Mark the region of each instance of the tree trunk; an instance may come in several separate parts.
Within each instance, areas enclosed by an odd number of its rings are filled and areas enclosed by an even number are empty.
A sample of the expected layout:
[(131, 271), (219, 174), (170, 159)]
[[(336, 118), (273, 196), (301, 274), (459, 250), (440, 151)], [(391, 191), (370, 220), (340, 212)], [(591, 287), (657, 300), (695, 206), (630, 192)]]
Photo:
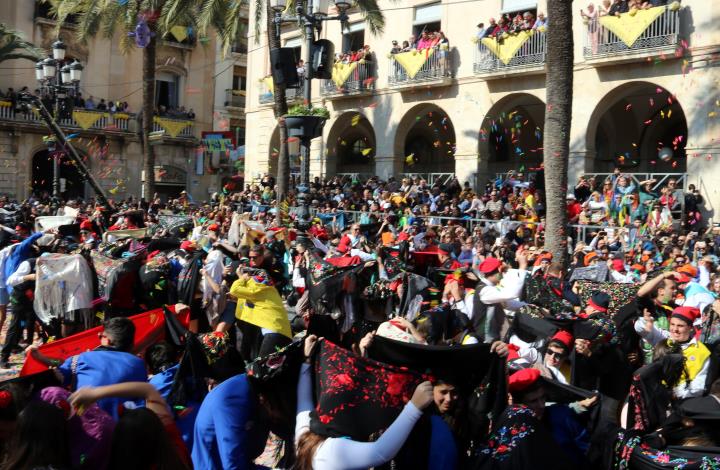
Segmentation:
[(547, 15), (549, 22), (547, 33), (547, 50), (546, 107), (544, 130), (544, 160), (546, 211), (545, 248), (553, 254), (553, 259), (565, 266), (568, 258), (567, 245), (567, 224), (566, 197), (568, 186), (569, 143), (572, 109), (574, 51), (572, 21), (572, 2), (565, 0), (547, 0)]
[(153, 128), (153, 120), (155, 108), (155, 78), (156, 56), (156, 37), (152, 37), (149, 43), (143, 50), (143, 107), (142, 112), (143, 116), (142, 125), (143, 161), (143, 170), (145, 174), (145, 179), (143, 183), (143, 193), (146, 201), (152, 201), (155, 189), (155, 180), (154, 175), (155, 159), (154, 150), (149, 140), (149, 136)]
[[(289, 182), (289, 158), (287, 128), (284, 121), (281, 117), (287, 114), (288, 109), (285, 84), (278, 84), (273, 81), (274, 109), (274, 114), (278, 124), (279, 137), (277, 173), (276, 178), (277, 189), (276, 200), (277, 215), (276, 216), (278, 223), (281, 223), (281, 204), (286, 201), (288, 192)], [(273, 21), (274, 13), (270, 7), (270, 2), (266, 0), (266, 28), (268, 44), (270, 49), (281, 48), (280, 39), (275, 33), (276, 32), (275, 25)]]

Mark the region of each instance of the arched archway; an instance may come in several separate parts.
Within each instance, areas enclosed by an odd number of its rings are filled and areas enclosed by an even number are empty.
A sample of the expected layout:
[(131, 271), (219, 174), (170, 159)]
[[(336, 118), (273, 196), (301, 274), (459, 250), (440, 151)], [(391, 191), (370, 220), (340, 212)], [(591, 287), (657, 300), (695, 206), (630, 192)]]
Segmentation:
[(357, 112), (346, 112), (336, 119), (331, 128), (327, 140), (327, 163), (326, 174), (333, 175), (347, 173), (354, 173), (369, 176), (374, 175), (375, 171), (374, 161), (376, 145), (374, 129), (368, 119), (363, 115)]
[[(617, 87), (602, 98), (591, 115), (586, 136), (586, 144), (591, 160), (591, 167), (585, 170), (597, 172), (611, 172), (617, 167), (630, 171), (643, 172), (685, 172), (687, 166), (685, 148), (688, 132), (686, 117), (682, 107), (671, 92), (651, 82), (631, 82)], [(657, 156), (662, 149), (672, 151), (672, 157), (665, 162)]]
[(420, 174), (433, 173), (455, 173), (455, 158), (456, 143), (454, 127), (447, 113), (439, 107), (430, 103), (422, 103), (410, 109), (403, 117), (398, 125), (394, 148), (396, 158), (403, 158), (402, 164), (403, 172)]
[(545, 103), (536, 96), (525, 93), (514, 93), (503, 98), (493, 105), (484, 119), (480, 131), (478, 151), (483, 165), (483, 173), (489, 178), (493, 180), (496, 173), (504, 173), (510, 170), (527, 171), (539, 167), (543, 160), (543, 134), (545, 115)]
[(61, 196), (65, 199), (84, 198), (86, 193), (85, 188), (85, 182), (75, 164), (62, 152), (51, 152), (46, 148), (37, 151), (33, 154), (32, 161), (32, 170), (31, 175), (32, 187), (31, 191), (38, 195), (45, 193), (52, 194), (53, 176), (53, 156), (59, 156), (59, 168), (60, 188)]
[[(277, 177), (279, 153), (280, 147), (279, 128), (276, 126), (272, 133), (268, 150), (268, 174), (274, 177)], [(300, 142), (298, 138), (288, 138), (288, 148), (290, 164), (289, 173), (298, 175), (300, 171)]]

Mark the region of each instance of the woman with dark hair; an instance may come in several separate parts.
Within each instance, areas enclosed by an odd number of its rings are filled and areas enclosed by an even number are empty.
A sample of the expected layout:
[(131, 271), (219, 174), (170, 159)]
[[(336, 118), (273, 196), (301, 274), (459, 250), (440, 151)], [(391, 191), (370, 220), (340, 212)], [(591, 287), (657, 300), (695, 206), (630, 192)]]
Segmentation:
[[(433, 389), (431, 382), (424, 382), (417, 386), (410, 401), (406, 404), (401, 413), (380, 437), (375, 442), (360, 442), (344, 438), (326, 437), (310, 430), (310, 412), (313, 408), (312, 389), (309, 363), (302, 366), (298, 383), (298, 401), (295, 434), (297, 463), (295, 467), (299, 470), (336, 470), (377, 467), (393, 459), (407, 439), (415, 424), (420, 418), (424, 409), (433, 403)], [(309, 358), (318, 340), (314, 334), (305, 339), (305, 357)]]
[(9, 449), (10, 451), (4, 468), (16, 470), (33, 470), (46, 469), (61, 470), (70, 468), (70, 454), (67, 439), (66, 418), (64, 412), (59, 408), (44, 402), (36, 401), (27, 405), (19, 415), (13, 441)]

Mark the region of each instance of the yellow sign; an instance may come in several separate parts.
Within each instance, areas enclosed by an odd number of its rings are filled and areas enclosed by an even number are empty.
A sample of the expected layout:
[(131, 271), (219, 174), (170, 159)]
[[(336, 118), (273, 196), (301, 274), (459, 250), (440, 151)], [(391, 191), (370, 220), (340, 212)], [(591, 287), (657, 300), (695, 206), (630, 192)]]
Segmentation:
[(158, 124), (172, 137), (176, 137), (187, 127), (192, 125), (194, 123), (191, 121), (177, 120), (164, 118), (155, 116), (153, 121)]
[(533, 35), (533, 31), (522, 31), (516, 34), (511, 34), (504, 38), (483, 38), (481, 42), (488, 49), (506, 65), (508, 65), (518, 51), (530, 38)]
[(394, 54), (395, 59), (403, 68), (411, 79), (415, 77), (425, 63), (434, 53), (434, 49), (430, 48), (431, 49), (416, 50), (402, 53)]
[(170, 29), (170, 33), (176, 38), (178, 42), (183, 42), (188, 36), (188, 32), (187, 34), (188, 28), (185, 26), (174, 26)]
[(272, 76), (267, 76), (262, 79), (263, 83), (265, 84), (266, 88), (270, 93), (274, 94), (274, 84)]
[(84, 130), (86, 130), (93, 126), (99, 119), (103, 117), (104, 113), (90, 111), (86, 111), (74, 110), (72, 116), (74, 121)]
[(335, 84), (340, 89), (347, 80), (352, 72), (357, 68), (357, 62), (353, 62), (348, 64), (340, 63), (334, 64), (332, 72), (332, 79)]
[(629, 47), (633, 46), (635, 42), (647, 29), (656, 19), (666, 11), (666, 6), (651, 8), (647, 10), (639, 10), (621, 14), (620, 16), (604, 16), (600, 18), (600, 24), (615, 34), (625, 44)]

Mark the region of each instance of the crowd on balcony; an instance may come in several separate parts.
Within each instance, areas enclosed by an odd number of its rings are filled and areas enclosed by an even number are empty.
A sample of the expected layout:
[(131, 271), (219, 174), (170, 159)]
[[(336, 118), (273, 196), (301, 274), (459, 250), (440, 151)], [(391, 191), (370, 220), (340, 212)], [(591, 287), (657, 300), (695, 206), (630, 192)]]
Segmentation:
[(431, 31), (423, 30), (418, 38), (415, 34), (411, 35), (407, 41), (403, 41), (401, 45), (399, 44), (397, 40), (393, 40), (390, 54), (394, 54), (416, 50), (420, 51), (422, 50), (434, 48), (445, 51), (449, 50), (449, 41), (442, 31)]
[(176, 107), (160, 105), (155, 110), (155, 116), (166, 117), (176, 119), (182, 119), (195, 120), (196, 115), (192, 107), (187, 109), (183, 106)]
[[(423, 177), (315, 179), (309, 186), (312, 214), (306, 218), (289, 209), (297, 203), (292, 189), (286, 205), (275, 205), (276, 182), (269, 176), (246, 185), (233, 179), (207, 201), (194, 201), (184, 192), (169, 201), (129, 198), (104, 205), (36, 196), (17, 204), (0, 198), (0, 323), (8, 323), (0, 366), (9, 371), (26, 345), (28, 371), (39, 373), (0, 383), (0, 424), (0, 454), (6, 468), (252, 468), (343, 469), (388, 466), (453, 469), (542, 468), (610, 468), (602, 462), (625, 462), (628, 468), (656, 468), (659, 462), (711, 462), (720, 458), (720, 355), (720, 233), (699, 223), (694, 230), (660, 224), (613, 226), (610, 220), (587, 240), (568, 231), (567, 246), (573, 260), (565, 266), (548, 251), (544, 238), (544, 180), (541, 167), (530, 176), (511, 171), (476, 190), (453, 177), (431, 185)], [(671, 211), (675, 195), (701, 206), (696, 191), (678, 192), (669, 180), (656, 198)], [(575, 186), (567, 200), (591, 200), (596, 185), (587, 177)], [(626, 175), (617, 172), (610, 177), (612, 196), (634, 194)]]
[(502, 39), (505, 34), (516, 34), (525, 31), (543, 31), (547, 26), (547, 20), (543, 12), (539, 12), (536, 17), (532, 12), (527, 11), (522, 14), (519, 13), (514, 16), (510, 14), (502, 14), (499, 19), (491, 18), (487, 27), (483, 22), (477, 25), (478, 30), (476, 36), (479, 41), (485, 38), (493, 38)]

